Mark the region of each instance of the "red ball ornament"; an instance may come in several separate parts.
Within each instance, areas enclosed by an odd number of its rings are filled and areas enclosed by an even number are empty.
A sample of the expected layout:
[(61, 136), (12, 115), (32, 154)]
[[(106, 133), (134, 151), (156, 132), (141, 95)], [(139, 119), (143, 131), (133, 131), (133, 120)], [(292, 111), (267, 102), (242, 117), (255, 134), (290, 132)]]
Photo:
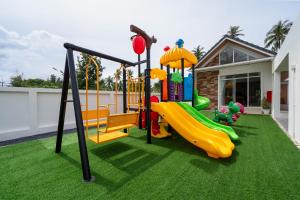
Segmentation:
[(134, 37), (132, 41), (132, 45), (133, 49), (136, 54), (142, 54), (145, 50), (146, 44), (145, 40), (142, 36), (138, 35)]
[(167, 46), (163, 49), (166, 53), (166, 51), (170, 50), (170, 48), (171, 47)]

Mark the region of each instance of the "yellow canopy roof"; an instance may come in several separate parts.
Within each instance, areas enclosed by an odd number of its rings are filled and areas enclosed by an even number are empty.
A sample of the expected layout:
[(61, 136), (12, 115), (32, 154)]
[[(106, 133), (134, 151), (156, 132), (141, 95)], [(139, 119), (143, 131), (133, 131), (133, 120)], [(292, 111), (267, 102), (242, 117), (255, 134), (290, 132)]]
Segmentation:
[(196, 56), (191, 52), (184, 48), (182, 48), (174, 47), (174, 48), (167, 51), (160, 59), (160, 64), (164, 65), (164, 66), (168, 65), (172, 68), (181, 68), (181, 60), (183, 57), (184, 61), (184, 66), (185, 68), (190, 67), (198, 62)]

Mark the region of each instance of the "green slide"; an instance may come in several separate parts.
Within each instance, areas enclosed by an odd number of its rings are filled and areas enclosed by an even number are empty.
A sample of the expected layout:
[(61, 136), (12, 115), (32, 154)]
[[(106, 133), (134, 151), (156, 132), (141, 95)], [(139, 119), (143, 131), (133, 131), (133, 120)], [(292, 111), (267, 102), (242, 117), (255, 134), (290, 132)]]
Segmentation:
[(198, 97), (198, 93), (197, 89), (194, 89), (194, 96), (195, 104), (194, 108), (199, 111), (204, 109), (208, 107), (210, 103), (210, 99), (205, 97), (199, 96)]
[(212, 129), (224, 132), (225, 133), (230, 137), (232, 141), (236, 141), (240, 138), (238, 136), (233, 129), (233, 128), (215, 122), (206, 117), (194, 108), (188, 104), (183, 102), (178, 102), (179, 105), (194, 118), (201, 123), (206, 126)]

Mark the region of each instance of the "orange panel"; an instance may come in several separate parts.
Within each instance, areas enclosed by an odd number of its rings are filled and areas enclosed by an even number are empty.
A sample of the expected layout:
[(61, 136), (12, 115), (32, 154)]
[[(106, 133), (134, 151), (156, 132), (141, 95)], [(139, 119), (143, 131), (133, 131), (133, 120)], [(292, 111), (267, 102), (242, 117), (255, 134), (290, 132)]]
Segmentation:
[[(97, 119), (97, 110), (89, 110), (87, 111), (82, 111), (82, 116), (83, 120), (86, 120)], [(100, 118), (104, 118), (108, 117), (109, 113), (109, 109), (107, 108), (99, 108), (98, 113), (99, 120)]]
[(168, 99), (168, 90), (167, 83), (167, 79), (164, 79), (163, 82), (163, 98), (161, 98), (165, 101), (169, 100)]
[(107, 142), (120, 138), (128, 136), (128, 134), (121, 132), (117, 131), (112, 133), (107, 133), (99, 135), (99, 143), (98, 140), (97, 135), (90, 136), (89, 139), (94, 142), (99, 144), (102, 143)]

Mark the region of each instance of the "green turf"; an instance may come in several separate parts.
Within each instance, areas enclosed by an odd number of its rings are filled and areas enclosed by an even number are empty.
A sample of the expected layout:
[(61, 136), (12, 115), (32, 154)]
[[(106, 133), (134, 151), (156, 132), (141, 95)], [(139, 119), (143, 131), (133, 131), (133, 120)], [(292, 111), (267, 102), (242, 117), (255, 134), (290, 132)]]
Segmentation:
[[(55, 137), (18, 144), (0, 148), (0, 199), (260, 199), (300, 199), (300, 152), (277, 126), (269, 116), (245, 115), (239, 119), (234, 128), (241, 138), (231, 158), (219, 160), (210, 158), (202, 151), (196, 148), (176, 134), (168, 139), (153, 139), (153, 145), (145, 144), (145, 132), (132, 129), (130, 137), (120, 139), (116, 141), (100, 145), (88, 142), (88, 149), (92, 173), (96, 178), (96, 182), (89, 184), (82, 183), (82, 178), (77, 139), (75, 134), (64, 135), (62, 153), (54, 154)], [(208, 116), (212, 113), (204, 113)]]

